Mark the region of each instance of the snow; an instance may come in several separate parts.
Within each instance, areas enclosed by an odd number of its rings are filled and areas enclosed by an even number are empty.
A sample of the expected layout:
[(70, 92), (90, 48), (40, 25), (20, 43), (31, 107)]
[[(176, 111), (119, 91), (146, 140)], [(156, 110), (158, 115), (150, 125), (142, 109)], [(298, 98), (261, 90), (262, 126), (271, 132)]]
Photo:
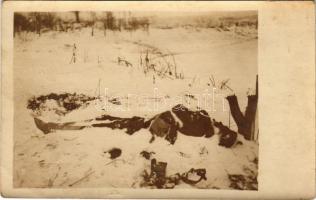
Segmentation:
[[(53, 32), (43, 33), (40, 37), (32, 33), (22, 33), (15, 38), (14, 55), (15, 106), (14, 127), (14, 183), (15, 187), (77, 187), (116, 187), (121, 188), (138, 187), (141, 180), (140, 174), (145, 169), (149, 170), (150, 162), (141, 156), (140, 152), (144, 150), (155, 152), (154, 157), (159, 161), (168, 162), (167, 175), (185, 172), (192, 168), (206, 168), (207, 181), (201, 181), (195, 187), (229, 189), (228, 174), (247, 174), (246, 167), (256, 174), (258, 169), (253, 161), (258, 157), (258, 143), (238, 137), (243, 144), (228, 148), (218, 146), (218, 135), (208, 138), (189, 137), (179, 134), (174, 146), (161, 138), (157, 138), (153, 143), (149, 143), (151, 136), (148, 130), (143, 129), (131, 136), (126, 134), (123, 130), (113, 130), (106, 128), (88, 128), (78, 131), (58, 131), (45, 135), (35, 127), (33, 118), (36, 114), (26, 108), (27, 101), (30, 97), (52, 93), (75, 92), (95, 96), (100, 92), (101, 98), (64, 116), (57, 115), (53, 110), (60, 109), (53, 100), (46, 102), (40, 117), (46, 121), (58, 122), (81, 121), (94, 118), (103, 114), (122, 117), (140, 116), (149, 118), (160, 112), (166, 111), (180, 102), (193, 109), (198, 106), (208, 111), (211, 117), (228, 125), (228, 106), (224, 97), (231, 92), (217, 88), (213, 94), (213, 88), (207, 85), (210, 75), (214, 75), (217, 86), (224, 79), (230, 79), (228, 83), (238, 97), (241, 110), (245, 110), (248, 88), (254, 89), (257, 70), (257, 39), (250, 34), (244, 36), (238, 35), (231, 31), (221, 33), (215, 29), (203, 29), (199, 31), (181, 28), (169, 29), (150, 29), (149, 33), (143, 31), (129, 32), (107, 32), (105, 37), (103, 31), (96, 29), (93, 38), (90, 34), (91, 29), (87, 28), (79, 31), (65, 33)], [(173, 52), (178, 71), (183, 71), (185, 79), (162, 79), (156, 76), (153, 84), (153, 74), (144, 75), (139, 65), (140, 52), (146, 52), (149, 46), (154, 47), (164, 52)], [(185, 94), (192, 94), (197, 98), (207, 91), (212, 97), (217, 96), (211, 106), (185, 96)], [(114, 147), (122, 148), (122, 155), (112, 162), (103, 152)], [(77, 63), (70, 63), (73, 43), (77, 46)], [(118, 55), (134, 65), (130, 67), (117, 64)], [(106, 100), (110, 97), (118, 98), (122, 105), (111, 104)], [(194, 187), (185, 184), (180, 184), (176, 188)], [(231, 128), (236, 131), (236, 126), (231, 118)], [(77, 183), (86, 173), (88, 177)], [(156, 98), (160, 98), (157, 104)]]

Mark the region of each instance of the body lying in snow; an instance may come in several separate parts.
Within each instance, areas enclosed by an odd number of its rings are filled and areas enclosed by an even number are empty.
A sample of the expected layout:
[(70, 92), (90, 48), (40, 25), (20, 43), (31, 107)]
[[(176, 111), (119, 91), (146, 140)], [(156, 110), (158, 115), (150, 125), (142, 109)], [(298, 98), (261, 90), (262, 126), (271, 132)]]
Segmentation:
[(145, 118), (135, 116), (130, 118), (123, 118), (106, 115), (91, 120), (87, 120), (90, 124), (83, 125), (79, 122), (55, 123), (49, 122), (47, 123), (37, 118), (34, 118), (36, 126), (45, 134), (52, 132), (55, 130), (80, 130), (87, 127), (107, 127), (113, 129), (126, 129), (126, 133), (130, 135), (142, 129), (149, 128), (149, 130), (152, 135), (150, 142), (154, 141), (155, 137), (163, 137), (172, 144), (176, 142), (178, 132), (184, 135), (198, 137), (204, 137), (208, 138), (214, 136), (214, 126), (219, 129), (220, 139), (219, 145), (230, 147), (236, 143), (237, 133), (231, 130), (220, 122), (212, 121), (207, 112), (203, 110), (196, 111), (192, 111), (180, 104), (173, 107), (170, 111), (166, 111), (155, 116), (149, 120), (145, 120)]
[(173, 145), (176, 140), (177, 136), (177, 132), (181, 133), (188, 136), (203, 137), (203, 136), (207, 137), (211, 137), (214, 133), (214, 129), (211, 122), (211, 119), (206, 111), (203, 110), (199, 111), (192, 111), (180, 104), (173, 107), (171, 111), (167, 111), (157, 115), (153, 119), (152, 117), (150, 127), (149, 129), (152, 135), (151, 141), (153, 141), (155, 136), (163, 137), (167, 140)]

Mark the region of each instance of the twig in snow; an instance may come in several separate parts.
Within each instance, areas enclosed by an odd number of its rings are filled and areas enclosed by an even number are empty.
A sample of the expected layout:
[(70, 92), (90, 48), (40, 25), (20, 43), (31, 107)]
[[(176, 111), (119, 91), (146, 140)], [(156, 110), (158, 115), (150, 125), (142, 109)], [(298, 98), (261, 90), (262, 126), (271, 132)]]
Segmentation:
[(94, 173), (96, 171), (91, 171), (91, 172), (87, 174), (81, 178), (74, 182), (68, 185), (69, 186), (71, 187), (76, 184), (84, 180)]
[(69, 178), (66, 178), (63, 182), (59, 184), (59, 186), (63, 186), (67, 181), (68, 183)]
[(213, 87), (216, 87), (215, 80), (212, 74), (210, 78), (209, 76), (209, 80), (211, 81)]
[(48, 187), (52, 187), (53, 186), (56, 179), (58, 178), (60, 170), (61, 170), (61, 168), (58, 164), (58, 170), (56, 174), (52, 179), (50, 178), (49, 177), (48, 183)]
[(71, 139), (64, 138), (64, 141), (72, 141), (78, 138), (79, 137), (75, 137), (73, 138), (69, 138)]
[(105, 164), (105, 166), (109, 165), (113, 163), (116, 163), (118, 161), (122, 161), (124, 163), (133, 164), (130, 162), (128, 162), (122, 159), (115, 159)]

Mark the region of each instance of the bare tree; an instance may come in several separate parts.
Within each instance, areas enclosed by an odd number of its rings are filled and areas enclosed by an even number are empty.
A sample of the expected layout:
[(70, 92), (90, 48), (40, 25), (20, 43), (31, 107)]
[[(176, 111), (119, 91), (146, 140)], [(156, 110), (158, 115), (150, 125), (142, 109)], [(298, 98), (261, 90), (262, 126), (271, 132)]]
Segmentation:
[(39, 36), (41, 35), (41, 28), (42, 24), (41, 19), (41, 14), (39, 13), (33, 13), (34, 20), (35, 24), (36, 33), (40, 35)]
[(80, 11), (74, 11), (75, 16), (77, 24), (78, 23), (80, 23), (79, 12)]
[(115, 19), (112, 12), (106, 12), (106, 25), (107, 29), (114, 30), (115, 28)]
[(94, 36), (94, 30), (96, 19), (96, 13), (95, 12), (91, 12), (92, 23), (90, 24), (92, 24), (91, 27), (92, 28), (91, 32), (91, 36)]
[(248, 95), (248, 101), (245, 113), (245, 116), (241, 111), (238, 103), (237, 96), (233, 95), (226, 97), (229, 103), (231, 113), (233, 118), (236, 123), (238, 128), (238, 132), (243, 135), (244, 135), (245, 139), (249, 140), (253, 139), (254, 133), (255, 131), (255, 127), (254, 127), (257, 109), (258, 97), (258, 77), (257, 75), (256, 94), (254, 95)]

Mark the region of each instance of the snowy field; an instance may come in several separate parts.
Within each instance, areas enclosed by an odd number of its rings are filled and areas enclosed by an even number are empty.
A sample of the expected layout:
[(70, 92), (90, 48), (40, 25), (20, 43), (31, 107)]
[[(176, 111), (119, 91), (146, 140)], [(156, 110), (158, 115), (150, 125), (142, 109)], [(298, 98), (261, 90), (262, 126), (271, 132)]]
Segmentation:
[[(58, 131), (45, 135), (35, 126), (33, 117), (39, 117), (45, 121), (58, 122), (66, 122), (86, 120), (105, 114), (121, 117), (139, 116), (149, 118), (174, 106), (181, 103), (192, 109), (203, 108), (209, 113), (210, 117), (222, 122), (236, 132), (237, 128), (229, 114), (229, 107), (224, 97), (233, 93), (237, 95), (242, 112), (247, 104), (247, 92), (255, 90), (257, 70), (257, 36), (253, 29), (244, 28), (244, 34), (236, 34), (234, 30), (222, 31), (211, 28), (206, 29), (178, 28), (166, 29), (150, 28), (148, 32), (140, 30), (133, 32), (107, 31), (105, 36), (103, 31), (96, 29), (91, 37), (91, 27), (69, 32), (60, 32), (48, 31), (39, 35), (23, 32), (14, 37), (14, 98), (15, 102), (14, 125), (14, 187), (98, 187), (139, 188), (144, 169), (150, 170), (150, 161), (141, 156), (140, 152), (145, 150), (155, 152), (154, 157), (159, 161), (167, 162), (167, 176), (185, 172), (192, 168), (206, 168), (206, 179), (195, 185), (181, 183), (174, 188), (191, 188), (235, 189), (228, 175), (239, 175), (256, 178), (258, 169), (258, 143), (238, 137), (242, 144), (227, 148), (218, 145), (218, 135), (209, 138), (180, 135), (173, 146), (161, 138), (157, 138), (153, 143), (149, 143), (151, 136), (148, 129), (143, 129), (129, 136), (122, 130), (114, 130), (107, 128), (87, 128), (82, 130)], [(56, 114), (56, 102), (46, 102), (46, 106), (40, 114), (27, 109), (27, 102), (31, 97), (55, 93), (80, 93), (92, 96), (112, 97), (119, 100), (120, 104), (112, 104), (101, 98), (88, 105), (62, 115)], [(140, 61), (147, 52), (151, 60), (155, 59), (155, 51), (167, 54), (166, 59), (177, 67), (177, 71), (183, 75), (183, 79), (162, 78), (152, 73), (144, 74)], [(111, 160), (104, 152), (114, 147), (120, 148), (123, 154), (115, 160)], [(211, 94), (212, 103), (202, 103), (197, 99), (205, 93)], [(257, 189), (257, 184), (249, 185), (237, 182), (240, 188), (249, 189)], [(220, 88), (221, 82), (229, 79), (227, 84), (233, 91)], [(76, 47), (76, 62), (71, 62), (74, 43)], [(118, 62), (118, 57), (128, 61), (132, 67)], [(215, 90), (209, 79), (212, 75), (215, 81)], [(155, 64), (163, 63), (163, 58), (157, 58)], [(143, 96), (141, 100), (127, 97)], [(103, 105), (110, 105), (111, 109), (104, 109)], [(160, 101), (156, 102), (157, 96)]]

